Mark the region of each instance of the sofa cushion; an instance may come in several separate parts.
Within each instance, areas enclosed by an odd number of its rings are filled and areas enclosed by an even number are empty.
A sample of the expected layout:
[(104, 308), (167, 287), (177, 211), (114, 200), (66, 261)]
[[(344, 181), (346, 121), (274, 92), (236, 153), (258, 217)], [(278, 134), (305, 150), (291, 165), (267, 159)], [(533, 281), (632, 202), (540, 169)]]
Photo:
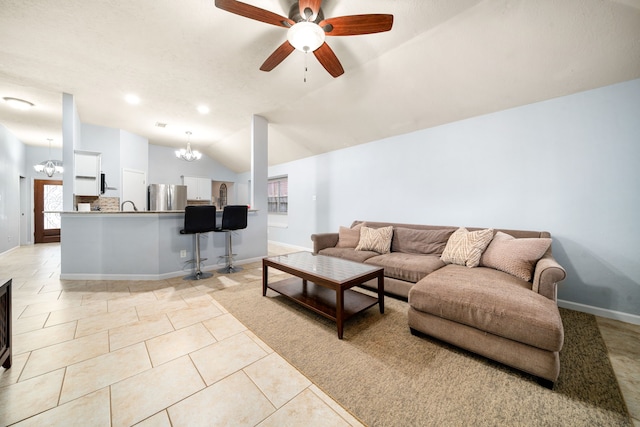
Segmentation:
[(505, 233), (498, 231), (480, 259), (480, 265), (497, 269), (515, 276), (527, 281), (531, 281), (534, 269), (537, 262), (545, 253), (551, 245), (551, 238), (525, 238), (517, 239)]
[(356, 225), (355, 227), (351, 228), (340, 226), (339, 229), (339, 235), (338, 242), (336, 247), (347, 248), (356, 248), (358, 244), (360, 237), (360, 231), (361, 225)]
[(427, 275), (440, 268), (446, 265), (441, 261), (439, 256), (434, 255), (414, 254), (408, 254), (400, 252), (392, 252), (387, 254), (375, 256), (367, 259), (365, 263), (385, 268), (384, 269), (384, 276), (396, 279), (415, 283)]
[(470, 267), (477, 267), (480, 261), (481, 255), (493, 237), (493, 229), (487, 229), (470, 232), (465, 228), (461, 227), (452, 234), (448, 241), (442, 256), (442, 261), (448, 264), (455, 264)]
[(559, 351), (562, 347), (564, 335), (559, 311), (555, 302), (531, 290), (531, 283), (497, 270), (482, 267), (471, 269), (456, 265), (447, 265), (423, 278), (410, 290), (408, 300), (410, 306), (417, 310), (470, 326), (496, 335), (550, 351)]
[(379, 228), (378, 229), (362, 226), (360, 229), (360, 239), (355, 251), (374, 251), (380, 254), (389, 253), (390, 249), (393, 232), (393, 226)]
[(398, 252), (418, 254), (442, 254), (446, 246), (448, 240), (456, 229), (434, 230), (420, 230), (401, 227), (394, 228), (391, 247), (391, 252)]
[(346, 259), (353, 261), (364, 263), (367, 259), (379, 255), (377, 252), (371, 251), (357, 251), (353, 248), (343, 248), (331, 247), (320, 250), (318, 253), (322, 255), (331, 256)]

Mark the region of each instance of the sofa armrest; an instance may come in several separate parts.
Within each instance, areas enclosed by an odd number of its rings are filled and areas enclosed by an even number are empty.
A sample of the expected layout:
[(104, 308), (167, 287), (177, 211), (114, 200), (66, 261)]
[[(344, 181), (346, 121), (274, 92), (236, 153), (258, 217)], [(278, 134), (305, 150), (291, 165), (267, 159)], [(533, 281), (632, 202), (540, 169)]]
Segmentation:
[(320, 234), (312, 234), (311, 238), (313, 242), (313, 253), (316, 254), (321, 250), (330, 247), (334, 247), (338, 244), (338, 239), (339, 233), (322, 233)]
[(560, 281), (564, 280), (566, 276), (566, 272), (562, 266), (556, 261), (550, 253), (548, 253), (537, 262), (534, 273), (532, 290), (552, 300), (557, 301), (557, 285)]

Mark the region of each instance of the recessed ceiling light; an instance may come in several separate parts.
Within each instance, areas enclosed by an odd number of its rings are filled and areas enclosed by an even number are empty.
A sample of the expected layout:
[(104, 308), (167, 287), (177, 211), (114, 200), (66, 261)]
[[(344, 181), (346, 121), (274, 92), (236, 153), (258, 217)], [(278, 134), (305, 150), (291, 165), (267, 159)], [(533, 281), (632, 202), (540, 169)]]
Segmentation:
[(27, 110), (34, 106), (34, 104), (28, 101), (16, 98), (10, 97), (4, 97), (3, 99), (7, 104), (13, 108), (21, 110)]
[(125, 97), (125, 99), (128, 103), (133, 104), (135, 105), (140, 103), (140, 99), (137, 95), (133, 94), (127, 94)]
[(210, 112), (209, 107), (208, 107), (204, 105), (201, 105), (197, 107), (197, 111), (202, 114), (208, 114)]

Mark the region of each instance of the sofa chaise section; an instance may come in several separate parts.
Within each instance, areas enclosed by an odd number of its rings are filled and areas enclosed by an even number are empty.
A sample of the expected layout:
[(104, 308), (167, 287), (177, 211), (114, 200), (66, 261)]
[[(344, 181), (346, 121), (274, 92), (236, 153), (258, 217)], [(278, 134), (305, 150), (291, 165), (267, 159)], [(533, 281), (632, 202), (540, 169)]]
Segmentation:
[(470, 268), (457, 265), (447, 265), (417, 283), (409, 293), (408, 323), (413, 333), (420, 332), (529, 373), (548, 381), (545, 385), (549, 386), (557, 380), (560, 368), (559, 353), (563, 346), (564, 336), (562, 321), (555, 300), (533, 291), (530, 283), (500, 271), (484, 267)]

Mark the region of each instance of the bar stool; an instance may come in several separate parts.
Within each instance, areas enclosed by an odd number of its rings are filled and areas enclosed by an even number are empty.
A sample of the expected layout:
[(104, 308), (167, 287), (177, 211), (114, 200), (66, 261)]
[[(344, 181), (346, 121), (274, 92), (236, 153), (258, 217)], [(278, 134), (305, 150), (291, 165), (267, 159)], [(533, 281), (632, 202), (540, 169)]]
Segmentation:
[(241, 271), (243, 268), (234, 266), (233, 261), (234, 254), (232, 248), (232, 239), (231, 235), (233, 231), (246, 228), (247, 226), (248, 206), (244, 205), (228, 205), (223, 208), (222, 221), (222, 226), (213, 230), (216, 232), (226, 232), (226, 254), (220, 257), (226, 259), (226, 266), (223, 268), (218, 270), (219, 273), (231, 273)]
[(211, 277), (211, 273), (202, 272), (200, 268), (201, 262), (207, 259), (201, 259), (200, 252), (200, 234), (215, 231), (216, 227), (216, 207), (211, 205), (204, 205), (200, 206), (185, 206), (184, 228), (180, 230), (180, 234), (194, 234), (195, 244), (195, 259), (190, 261), (194, 263), (194, 270), (193, 274), (184, 277), (184, 280), (198, 280)]

